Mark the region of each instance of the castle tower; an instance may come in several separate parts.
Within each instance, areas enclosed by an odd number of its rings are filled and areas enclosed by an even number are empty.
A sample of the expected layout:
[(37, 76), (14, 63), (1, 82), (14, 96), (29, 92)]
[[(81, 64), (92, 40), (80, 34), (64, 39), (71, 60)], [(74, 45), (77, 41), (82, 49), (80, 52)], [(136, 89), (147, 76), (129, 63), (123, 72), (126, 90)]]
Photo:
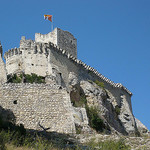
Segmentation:
[(7, 81), (6, 70), (4, 62), (2, 58), (3, 51), (2, 46), (0, 41), (0, 84), (3, 83), (5, 83)]
[(50, 42), (56, 45), (62, 49), (66, 50), (67, 52), (76, 58), (77, 58), (77, 41), (75, 37), (69, 32), (68, 31), (64, 31), (58, 28), (55, 28), (53, 31), (47, 34), (43, 34), (37, 33), (35, 35), (35, 42), (49, 43)]

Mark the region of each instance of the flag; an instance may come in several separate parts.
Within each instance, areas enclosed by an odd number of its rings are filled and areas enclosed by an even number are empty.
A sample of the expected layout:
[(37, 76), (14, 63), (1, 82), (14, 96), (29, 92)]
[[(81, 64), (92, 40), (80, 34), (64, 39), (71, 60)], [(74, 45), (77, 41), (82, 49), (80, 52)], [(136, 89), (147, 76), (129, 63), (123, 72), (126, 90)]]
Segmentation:
[(47, 19), (52, 22), (52, 15), (44, 15), (44, 19), (46, 19), (47, 21)]

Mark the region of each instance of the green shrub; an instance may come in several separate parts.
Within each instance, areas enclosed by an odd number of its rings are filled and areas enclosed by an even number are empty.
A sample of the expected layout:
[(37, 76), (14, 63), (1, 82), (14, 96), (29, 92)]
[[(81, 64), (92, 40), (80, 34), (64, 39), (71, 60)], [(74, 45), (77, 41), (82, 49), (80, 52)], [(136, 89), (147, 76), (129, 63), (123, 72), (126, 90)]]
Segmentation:
[(99, 87), (104, 88), (104, 83), (97, 80), (95, 80), (94, 83), (96, 83)]
[(98, 132), (102, 132), (103, 130), (104, 128), (105, 130), (105, 123), (104, 125), (103, 121), (98, 114), (98, 111), (96, 107), (88, 107), (86, 104), (86, 109), (87, 115), (89, 119), (89, 125)]
[(93, 75), (93, 72), (89, 70), (88, 69), (88, 74), (91, 75)]
[(26, 83), (45, 83), (45, 78), (43, 76), (39, 76), (33, 73), (31, 75), (27, 74), (22, 75), (24, 74), (17, 75), (15, 74), (11, 76), (12, 75), (8, 75), (7, 77), (8, 83), (21, 83), (22, 81)]
[(15, 74), (11, 76), (12, 75), (9, 75), (7, 77), (8, 83), (21, 83), (22, 82), (22, 78), (21, 78)]
[(92, 140), (88, 143), (89, 147), (91, 147), (91, 149), (95, 149), (106, 150), (129, 150), (132, 148), (130, 146), (126, 145), (124, 140), (122, 139), (121, 139), (118, 141), (108, 140), (103, 142), (101, 141), (100, 141), (96, 143)]
[(141, 135), (137, 128), (135, 130), (135, 135), (136, 137), (140, 137)]
[[(80, 99), (78, 100), (74, 100), (76, 99), (71, 98), (71, 103), (72, 103), (74, 107), (85, 107), (87, 114), (88, 120), (89, 118), (89, 123), (90, 127), (91, 127), (97, 131), (97, 132), (101, 132), (104, 130), (102, 129), (107, 129), (107, 128), (104, 124), (102, 119), (100, 117), (98, 113), (99, 113), (97, 108), (95, 107), (88, 107), (87, 100), (85, 95), (83, 91), (80, 89)], [(77, 132), (81, 133), (80, 132), (79, 130), (78, 132), (78, 127), (76, 128)]]
[(0, 150), (6, 150), (6, 149), (5, 142), (6, 144), (5, 140), (4, 136), (5, 136), (4, 132), (2, 133), (0, 133)]
[(82, 132), (82, 127), (79, 125), (75, 124), (76, 132), (76, 134), (81, 134)]
[(37, 75), (32, 73), (31, 75), (27, 74), (24, 75), (25, 81), (25, 83), (45, 83), (45, 81), (44, 77), (40, 76)]
[(115, 107), (115, 111), (117, 115), (120, 115), (120, 108), (117, 104)]
[(74, 107), (86, 107), (84, 106), (88, 103), (87, 102), (85, 95), (80, 95), (80, 99), (78, 100), (74, 100), (76, 99), (71, 98), (71, 103), (72, 103)]

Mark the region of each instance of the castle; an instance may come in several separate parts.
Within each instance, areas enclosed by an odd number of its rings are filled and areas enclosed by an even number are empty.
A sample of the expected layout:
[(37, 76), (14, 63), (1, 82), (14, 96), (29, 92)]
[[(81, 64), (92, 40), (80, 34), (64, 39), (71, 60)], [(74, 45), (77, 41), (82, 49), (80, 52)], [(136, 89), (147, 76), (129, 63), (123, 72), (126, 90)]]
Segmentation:
[[(85, 93), (89, 105), (96, 105), (98, 106), (105, 121), (114, 130), (120, 133), (134, 133), (136, 130), (136, 126), (135, 119), (132, 112), (131, 98), (132, 94), (126, 87), (119, 83), (115, 83), (101, 74), (95, 69), (87, 65), (82, 61), (77, 59), (77, 40), (72, 34), (67, 31), (64, 31), (56, 27), (52, 32), (44, 35), (39, 33), (35, 33), (35, 41), (31, 40), (27, 40), (24, 36), (21, 39), (19, 48), (10, 49), (3, 55), (6, 61), (5, 65), (2, 59), (2, 47), (0, 44), (0, 51), (1, 55), (0, 60), (0, 104), (3, 108), (12, 110), (12, 111), (16, 117), (16, 123), (21, 124), (30, 129), (41, 130), (40, 125), (45, 128), (49, 128), (49, 131), (54, 131), (64, 133), (76, 133), (76, 124), (81, 125), (86, 130), (88, 127), (88, 120), (85, 108), (79, 107), (73, 107), (71, 101), (71, 96), (76, 93), (75, 97), (79, 97), (77, 93), (74, 89), (79, 85)], [(22, 73), (27, 74), (31, 74), (33, 73), (45, 77), (45, 84), (15, 83), (7, 83), (7, 75), (20, 74)], [(93, 81), (97, 81), (104, 83), (105, 91), (98, 87)], [(114, 111), (117, 105), (121, 112), (117, 115)], [(105, 95), (105, 102), (103, 102), (103, 95)]]

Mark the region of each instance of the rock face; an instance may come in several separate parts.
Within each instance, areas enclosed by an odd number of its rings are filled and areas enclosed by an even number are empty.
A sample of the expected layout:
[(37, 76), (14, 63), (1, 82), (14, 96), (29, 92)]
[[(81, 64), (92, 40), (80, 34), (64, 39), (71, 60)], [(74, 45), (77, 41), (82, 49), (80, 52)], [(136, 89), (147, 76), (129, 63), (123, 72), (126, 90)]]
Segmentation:
[(94, 106), (98, 108), (100, 116), (104, 121), (107, 125), (108, 124), (112, 131), (116, 131), (120, 133), (127, 134), (134, 133), (136, 129), (136, 126), (134, 121), (134, 117), (131, 112), (130, 108), (128, 106), (126, 101), (124, 100), (121, 104), (120, 106), (114, 101), (113, 97), (111, 97), (110, 93), (103, 88), (99, 86), (93, 82), (85, 81), (81, 81), (80, 84), (80, 86), (83, 90), (87, 100), (88, 106)]
[(144, 124), (140, 123), (142, 122), (140, 121), (136, 118), (135, 119), (138, 130), (141, 134), (148, 134), (149, 131)]
[(121, 120), (122, 124), (127, 132), (128, 133), (134, 134), (134, 133), (136, 130), (137, 129), (134, 116), (133, 117), (132, 111), (129, 105), (129, 104), (126, 99), (125, 96), (120, 97), (122, 98), (121, 101), (120, 113), (119, 118)]

